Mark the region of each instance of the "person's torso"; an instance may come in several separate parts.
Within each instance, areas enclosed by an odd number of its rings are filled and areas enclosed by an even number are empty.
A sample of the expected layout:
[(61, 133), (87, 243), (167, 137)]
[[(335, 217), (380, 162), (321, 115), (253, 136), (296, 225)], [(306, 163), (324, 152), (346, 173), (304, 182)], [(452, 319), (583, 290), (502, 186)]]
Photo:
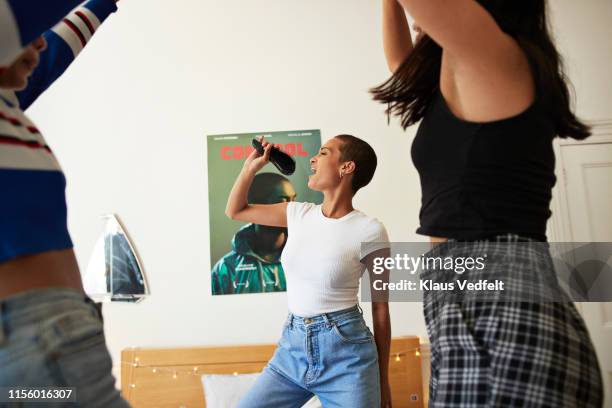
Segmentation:
[(336, 220), (324, 217), (320, 205), (305, 203), (306, 207), (302, 217), (289, 224), (288, 240), (283, 251), (281, 259), (286, 274), (289, 308), (292, 313), (301, 316), (311, 316), (351, 307), (356, 304), (360, 278), (366, 268), (360, 261), (361, 244), (366, 241), (368, 233), (378, 221), (356, 210)]
[(273, 292), (282, 291), (286, 290), (285, 278), (282, 266), (280, 262), (263, 262), (253, 257), (246, 255), (237, 254), (234, 259), (234, 269), (233, 278), (231, 283), (233, 293), (250, 293)]
[(556, 180), (554, 173), (555, 158), (552, 143), (554, 132), (553, 124), (540, 111), (536, 103), (520, 114), (511, 118), (483, 123), (469, 122), (456, 117), (449, 109), (439, 88), (420, 125), (411, 150), (412, 159), (420, 175), (422, 191), (422, 205), (420, 213), (420, 226), (417, 232), (425, 235), (461, 239), (477, 239), (503, 233), (515, 233), (545, 241), (546, 222), (550, 215), (549, 205), (551, 198), (551, 192)]
[(0, 184), (2, 188), (3, 198), (0, 202), (0, 264), (19, 256), (70, 248), (72, 244), (67, 229), (67, 215), (65, 193), (66, 182), (58, 162), (40, 132), (21, 110), (13, 92), (0, 91)]

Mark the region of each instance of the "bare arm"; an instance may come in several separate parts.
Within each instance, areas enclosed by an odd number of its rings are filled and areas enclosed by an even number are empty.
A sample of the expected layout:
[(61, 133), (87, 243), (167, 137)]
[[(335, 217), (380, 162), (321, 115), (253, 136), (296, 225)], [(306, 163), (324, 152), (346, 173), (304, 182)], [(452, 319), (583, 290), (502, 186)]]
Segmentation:
[(286, 213), (287, 203), (281, 203), (266, 205), (252, 204), (248, 204), (248, 192), (256, 173), (268, 163), (270, 152), (272, 145), (261, 139), (262, 144), (265, 149), (264, 155), (260, 156), (255, 149), (245, 162), (242, 170), (234, 184), (229, 196), (225, 213), (231, 219), (262, 225), (270, 226), (283, 227), (287, 227), (287, 218)]
[(410, 31), (408, 22), (402, 5), (398, 3), (398, 0), (383, 0), (383, 44), (388, 67), (391, 72), (395, 72), (397, 69), (408, 56), (413, 48), (413, 42)]
[(475, 66), (493, 62), (508, 61), (504, 57), (512, 47), (516, 47), (513, 40), (501, 30), (494, 19), (487, 10), (474, 0), (398, 0), (427, 34), (458, 60), (461, 64)]
[(513, 37), (503, 31), (489, 12), (475, 0), (398, 0), (426, 34), (444, 49), (440, 87), (444, 92), (451, 109), (456, 115), (466, 120), (478, 122), (492, 121), (516, 115), (525, 110), (534, 100), (535, 89), (531, 68), (527, 56)]
[(389, 283), (389, 272), (386, 268), (381, 274), (375, 274), (373, 266), (375, 258), (386, 258), (390, 256), (390, 249), (382, 249), (372, 253), (365, 258), (365, 263), (369, 272), (371, 288), (372, 308), (372, 313), (374, 325), (374, 331), (375, 339), (379, 360), (380, 382), (381, 386), (381, 408), (391, 408), (391, 396), (388, 373), (389, 365), (389, 358), (391, 339), (391, 327), (388, 300), (388, 290), (374, 290), (374, 281), (379, 280), (383, 283)]

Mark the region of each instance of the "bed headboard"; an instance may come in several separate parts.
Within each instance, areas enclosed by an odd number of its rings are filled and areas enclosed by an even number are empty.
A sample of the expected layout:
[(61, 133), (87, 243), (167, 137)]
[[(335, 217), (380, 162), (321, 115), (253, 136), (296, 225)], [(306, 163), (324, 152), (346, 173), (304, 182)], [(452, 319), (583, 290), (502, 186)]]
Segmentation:
[[(244, 346), (180, 348), (150, 349), (127, 349), (122, 351), (121, 356), (122, 363), (121, 374), (122, 394), (134, 408), (180, 408), (205, 408), (204, 393), (201, 381), (201, 374), (241, 374), (258, 372), (262, 370), (274, 353), (276, 345), (250, 345)], [(423, 408), (423, 390), (419, 338), (414, 336), (396, 338), (392, 340), (389, 372), (392, 391), (394, 408)]]

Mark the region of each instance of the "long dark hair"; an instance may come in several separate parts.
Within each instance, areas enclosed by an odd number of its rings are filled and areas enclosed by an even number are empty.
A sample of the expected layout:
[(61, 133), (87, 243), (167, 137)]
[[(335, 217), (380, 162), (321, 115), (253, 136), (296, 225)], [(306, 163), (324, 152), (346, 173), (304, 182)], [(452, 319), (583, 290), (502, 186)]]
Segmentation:
[[(572, 111), (568, 80), (564, 72), (563, 61), (551, 37), (547, 13), (547, 0), (476, 0), (490, 12), (502, 30), (513, 37), (525, 53), (529, 61), (536, 86), (536, 103), (552, 118), (557, 136), (564, 138), (584, 139), (591, 135), (590, 127), (578, 119)], [(424, 115), (439, 85), (442, 53), (442, 49), (435, 41), (425, 34), (389, 80), (371, 90), (375, 100), (388, 105), (387, 114), (399, 116), (404, 129), (418, 122)]]

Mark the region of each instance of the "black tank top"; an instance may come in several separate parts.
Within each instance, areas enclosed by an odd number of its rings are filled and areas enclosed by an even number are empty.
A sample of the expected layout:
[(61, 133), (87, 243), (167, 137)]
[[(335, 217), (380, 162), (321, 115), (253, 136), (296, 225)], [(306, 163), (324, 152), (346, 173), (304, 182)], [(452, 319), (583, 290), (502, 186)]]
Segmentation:
[(411, 156), (420, 176), (422, 191), (422, 206), (420, 212), (420, 226), (416, 232), (420, 234), (464, 240), (473, 240), (491, 237), (499, 234), (514, 233), (546, 242), (546, 223), (551, 214), (549, 207), (552, 189), (556, 180), (554, 172), (555, 159), (552, 141), (555, 135), (552, 120), (543, 114), (536, 103), (520, 114), (511, 118), (483, 123), (469, 122), (456, 117), (450, 110), (439, 88), (424, 116), (412, 145)]

